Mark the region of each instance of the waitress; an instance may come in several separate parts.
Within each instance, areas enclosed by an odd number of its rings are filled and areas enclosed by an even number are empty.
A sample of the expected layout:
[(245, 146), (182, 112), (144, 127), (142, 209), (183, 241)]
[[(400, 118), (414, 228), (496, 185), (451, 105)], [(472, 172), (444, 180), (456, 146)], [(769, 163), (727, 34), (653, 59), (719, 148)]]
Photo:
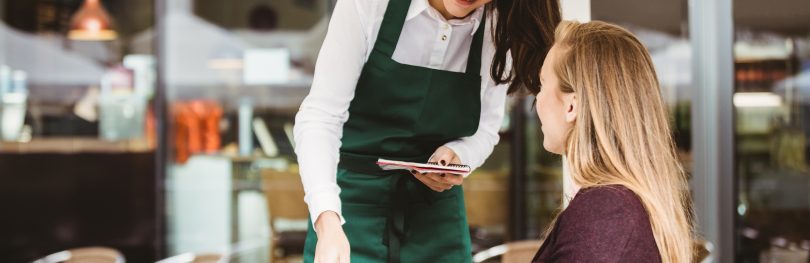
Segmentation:
[[(493, 56), (500, 55), (499, 73), (511, 72), (505, 58), (507, 47), (498, 53), (490, 35), (492, 23), (485, 23), (488, 16), (484, 6), (489, 0), (338, 0), (317, 62), (313, 84), (297, 115), (294, 132), (299, 166), (311, 218), (305, 249), (304, 262), (471, 262), (471, 249), (462, 188), (463, 176), (436, 174), (414, 174), (403, 171), (383, 171), (375, 163), (378, 158), (417, 162), (435, 161), (443, 165), (463, 163), (475, 168), (482, 164), (499, 140), (498, 132), (503, 116), (507, 81), (490, 79), (490, 66)], [(547, 1), (554, 4), (551, 13), (559, 17), (556, 1)]]

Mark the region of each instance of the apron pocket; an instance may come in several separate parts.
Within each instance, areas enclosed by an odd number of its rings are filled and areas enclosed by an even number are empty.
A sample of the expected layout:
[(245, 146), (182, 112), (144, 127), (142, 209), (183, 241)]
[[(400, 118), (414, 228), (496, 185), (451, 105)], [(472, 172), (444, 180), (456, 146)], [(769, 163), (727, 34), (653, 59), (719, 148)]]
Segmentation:
[(343, 228), (346, 235), (349, 240), (351, 248), (351, 262), (384, 262), (387, 258), (387, 247), (382, 243), (386, 232), (387, 207), (383, 206), (363, 204), (344, 203), (342, 206), (343, 214), (347, 221)]
[[(463, 194), (456, 192), (454, 198), (443, 198), (435, 201), (431, 204), (422, 202), (409, 204), (406, 214), (406, 237), (403, 243), (402, 254), (403, 261), (412, 262), (468, 262), (471, 255), (469, 248), (470, 239), (463, 205)], [(461, 191), (460, 188), (450, 191)]]

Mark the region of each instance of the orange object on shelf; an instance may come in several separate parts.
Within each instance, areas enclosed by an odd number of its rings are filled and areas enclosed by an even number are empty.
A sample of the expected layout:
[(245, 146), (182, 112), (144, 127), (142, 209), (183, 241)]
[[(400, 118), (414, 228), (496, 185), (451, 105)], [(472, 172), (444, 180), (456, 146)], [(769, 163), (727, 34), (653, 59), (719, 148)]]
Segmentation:
[(223, 112), (222, 108), (217, 102), (200, 100), (194, 100), (185, 102), (178, 102), (173, 105), (172, 110), (175, 134), (174, 138), (175, 152), (175, 161), (181, 164), (186, 162), (193, 154), (204, 153), (210, 154), (215, 153), (219, 150), (221, 142), (221, 136), (219, 132), (219, 125)]
[(146, 114), (144, 132), (147, 145), (148, 149), (155, 149), (157, 144), (157, 132), (156, 119), (153, 107), (147, 107)]

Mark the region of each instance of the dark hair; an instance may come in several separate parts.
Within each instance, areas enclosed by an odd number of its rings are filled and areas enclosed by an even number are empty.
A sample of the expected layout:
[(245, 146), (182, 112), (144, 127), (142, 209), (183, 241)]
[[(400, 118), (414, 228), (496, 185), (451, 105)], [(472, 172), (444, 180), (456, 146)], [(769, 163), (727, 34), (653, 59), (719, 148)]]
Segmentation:
[[(559, 0), (493, 0), (489, 7), (489, 12), (494, 12), (497, 17), (496, 25), (493, 30), (493, 36), (496, 49), (490, 71), (490, 75), (496, 84), (509, 83), (508, 93), (512, 94), (521, 91), (526, 91), (536, 94), (540, 90), (539, 73), (546, 55), (553, 44), (555, 29), (561, 20)], [(511, 70), (507, 72), (507, 52), (511, 52), (513, 64)]]

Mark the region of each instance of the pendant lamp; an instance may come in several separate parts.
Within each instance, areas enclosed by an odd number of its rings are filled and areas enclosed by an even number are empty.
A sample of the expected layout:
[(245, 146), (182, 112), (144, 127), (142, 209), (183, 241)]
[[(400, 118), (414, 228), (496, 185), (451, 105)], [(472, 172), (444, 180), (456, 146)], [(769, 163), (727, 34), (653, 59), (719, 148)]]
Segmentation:
[(83, 5), (74, 15), (71, 20), (70, 26), (70, 30), (68, 34), (68, 38), (73, 40), (88, 41), (106, 41), (113, 40), (117, 37), (117, 33), (113, 29), (113, 22), (109, 15), (98, 0), (85, 0)]

